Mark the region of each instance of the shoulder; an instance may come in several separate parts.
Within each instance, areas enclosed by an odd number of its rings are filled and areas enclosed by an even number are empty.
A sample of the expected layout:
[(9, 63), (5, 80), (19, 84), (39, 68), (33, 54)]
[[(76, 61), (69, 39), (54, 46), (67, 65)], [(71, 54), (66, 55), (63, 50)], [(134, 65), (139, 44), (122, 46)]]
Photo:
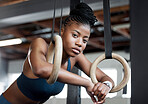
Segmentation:
[(36, 38), (36, 39), (32, 41), (31, 46), (38, 45), (46, 45), (47, 44), (45, 40), (41, 38)]
[(78, 65), (82, 66), (82, 65), (86, 66), (91, 64), (91, 63), (83, 53), (79, 54), (76, 58), (76, 63), (78, 63)]
[(79, 63), (83, 61), (87, 60), (87, 59), (83, 53), (80, 53), (79, 55), (75, 57), (76, 63)]
[(80, 54), (74, 57), (70, 57), (71, 67), (72, 67), (79, 63), (80, 59), (85, 56), (82, 55), (84, 54)]
[(91, 67), (91, 62), (87, 59), (83, 53), (82, 53), (77, 56), (76, 57), (76, 62), (77, 64), (80, 68), (82, 70), (86, 73), (88, 74), (86, 75), (89, 75), (90, 65)]
[(30, 46), (31, 51), (32, 50), (36, 50), (36, 49), (40, 50), (47, 51), (48, 46), (45, 40), (41, 38), (35, 38), (37, 39), (33, 40)]

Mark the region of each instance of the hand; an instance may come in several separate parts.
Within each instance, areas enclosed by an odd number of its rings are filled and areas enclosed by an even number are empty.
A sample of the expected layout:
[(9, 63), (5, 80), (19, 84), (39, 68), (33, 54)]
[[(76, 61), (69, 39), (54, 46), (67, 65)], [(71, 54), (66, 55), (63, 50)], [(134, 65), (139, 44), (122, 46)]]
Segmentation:
[(91, 98), (91, 100), (92, 100), (94, 104), (98, 104), (97, 101), (96, 97), (95, 96), (93, 91), (94, 85), (91, 81), (90, 81), (88, 85), (88, 86), (85, 87), (88, 94)]
[(102, 83), (98, 82), (99, 83), (95, 84), (94, 89), (93, 87), (94, 96), (96, 96), (98, 100), (93, 104), (101, 104), (105, 102), (105, 98), (108, 93), (110, 92), (110, 88), (106, 85)]
[(94, 84), (90, 81), (87, 87), (85, 87), (88, 94), (91, 98), (94, 103), (95, 104), (96, 100), (96, 99), (93, 92), (92, 93), (94, 86)]

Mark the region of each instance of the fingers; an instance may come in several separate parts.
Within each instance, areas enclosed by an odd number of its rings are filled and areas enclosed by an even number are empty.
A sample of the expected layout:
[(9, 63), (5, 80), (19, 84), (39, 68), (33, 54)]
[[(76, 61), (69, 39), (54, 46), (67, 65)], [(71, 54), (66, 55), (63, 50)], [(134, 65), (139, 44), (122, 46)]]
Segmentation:
[(94, 102), (94, 104), (101, 104), (105, 103), (105, 99), (102, 99), (104, 100)]
[(97, 101), (94, 95), (90, 92), (88, 92), (89, 95), (94, 103), (97, 102)]
[(104, 100), (105, 102), (105, 98), (106, 96), (109, 92), (109, 87), (104, 84), (99, 82), (100, 83), (95, 84), (94, 88), (93, 89), (94, 94), (97, 98), (99, 102), (96, 104), (101, 104)]
[(105, 103), (105, 99), (102, 100), (97, 102), (95, 103), (97, 104), (101, 104)]
[(91, 98), (94, 103), (97, 102), (96, 98), (93, 96), (91, 96)]
[(93, 91), (94, 93), (101, 84), (99, 81), (97, 84), (96, 83), (93, 89)]
[(98, 99), (97, 101), (98, 98), (97, 99), (93, 92), (87, 92), (89, 96), (90, 96), (92, 101), (93, 101), (94, 104), (102, 104), (104, 101), (103, 100), (98, 102)]

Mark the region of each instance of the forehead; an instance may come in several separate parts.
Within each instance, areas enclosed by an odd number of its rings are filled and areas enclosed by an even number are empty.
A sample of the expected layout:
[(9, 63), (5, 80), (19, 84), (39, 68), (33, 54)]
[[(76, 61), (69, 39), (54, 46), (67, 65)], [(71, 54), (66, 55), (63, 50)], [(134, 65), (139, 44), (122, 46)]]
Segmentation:
[(67, 30), (73, 31), (76, 30), (80, 32), (81, 34), (90, 35), (90, 26), (86, 24), (79, 23), (75, 22), (70, 22), (72, 23), (67, 24), (65, 28)]

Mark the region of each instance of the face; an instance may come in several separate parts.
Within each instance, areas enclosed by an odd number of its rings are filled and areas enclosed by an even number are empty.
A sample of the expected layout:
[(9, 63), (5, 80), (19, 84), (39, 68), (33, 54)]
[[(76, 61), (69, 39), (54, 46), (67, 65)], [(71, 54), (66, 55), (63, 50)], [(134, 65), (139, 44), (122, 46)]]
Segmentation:
[(66, 26), (63, 30), (61, 34), (63, 42), (63, 46), (64, 50), (63, 52), (69, 56), (74, 57), (82, 52), (86, 47), (90, 34), (90, 26), (88, 25), (86, 25), (74, 22), (75, 23), (67, 24)]

